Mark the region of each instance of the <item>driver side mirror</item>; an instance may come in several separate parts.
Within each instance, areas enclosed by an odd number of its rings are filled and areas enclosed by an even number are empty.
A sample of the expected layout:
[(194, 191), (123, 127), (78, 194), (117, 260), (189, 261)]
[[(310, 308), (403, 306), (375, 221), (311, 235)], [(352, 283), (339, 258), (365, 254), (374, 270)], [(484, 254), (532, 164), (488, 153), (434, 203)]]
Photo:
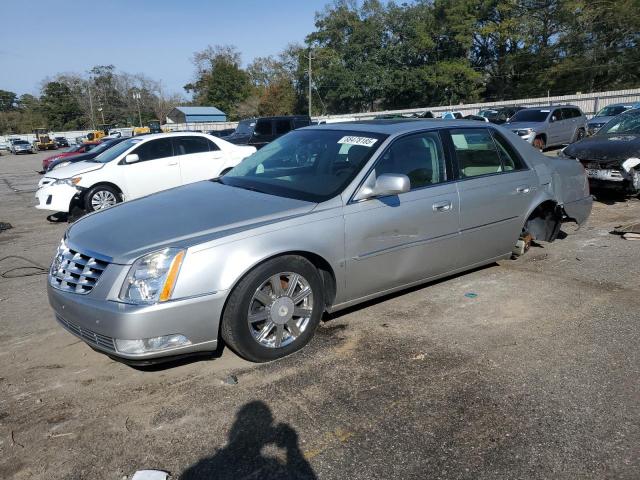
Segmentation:
[(127, 154), (124, 160), (126, 164), (130, 164), (135, 163), (139, 161), (139, 156), (136, 154)]
[(372, 174), (360, 190), (355, 197), (355, 200), (363, 200), (371, 198), (395, 195), (408, 192), (410, 191), (410, 181), (407, 175), (401, 174), (383, 174), (376, 177)]

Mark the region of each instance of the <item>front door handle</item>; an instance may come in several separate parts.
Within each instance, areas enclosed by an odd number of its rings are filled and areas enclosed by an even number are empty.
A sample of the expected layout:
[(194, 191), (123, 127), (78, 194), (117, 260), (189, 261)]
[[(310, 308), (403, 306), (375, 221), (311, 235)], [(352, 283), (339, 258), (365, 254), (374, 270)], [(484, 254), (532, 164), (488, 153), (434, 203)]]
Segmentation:
[(443, 202), (438, 202), (433, 204), (432, 207), (433, 211), (439, 212), (443, 212), (450, 211), (452, 208), (452, 203), (449, 201), (441, 201)]
[(530, 186), (524, 185), (523, 186), (519, 186), (516, 188), (516, 192), (522, 194), (528, 194), (531, 190)]

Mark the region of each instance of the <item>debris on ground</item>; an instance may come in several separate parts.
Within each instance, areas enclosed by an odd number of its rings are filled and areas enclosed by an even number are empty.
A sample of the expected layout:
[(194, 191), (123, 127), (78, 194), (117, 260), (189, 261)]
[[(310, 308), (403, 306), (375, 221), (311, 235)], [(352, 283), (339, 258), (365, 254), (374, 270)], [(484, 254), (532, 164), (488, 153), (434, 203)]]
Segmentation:
[(135, 472), (131, 480), (167, 480), (171, 474), (169, 472), (158, 470), (140, 470)]
[(615, 227), (613, 231), (609, 232), (612, 234), (619, 235), (624, 239), (629, 240), (640, 240), (640, 223), (632, 223), (620, 225)]
[(232, 385), (237, 385), (238, 383), (238, 379), (236, 375), (230, 374), (222, 381), (223, 384)]
[(9, 230), (10, 229), (14, 227), (10, 224), (11, 223), (6, 222), (0, 222), (0, 232), (5, 230)]
[(478, 294), (473, 292), (468, 292), (463, 295), (467, 298), (471, 298), (471, 299), (479, 297), (478, 296)]

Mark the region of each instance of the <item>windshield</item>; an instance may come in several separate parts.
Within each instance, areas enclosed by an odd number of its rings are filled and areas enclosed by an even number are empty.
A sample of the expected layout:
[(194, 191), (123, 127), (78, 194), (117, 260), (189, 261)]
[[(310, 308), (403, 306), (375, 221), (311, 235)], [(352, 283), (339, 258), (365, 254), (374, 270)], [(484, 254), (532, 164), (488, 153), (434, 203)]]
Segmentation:
[(143, 141), (143, 139), (132, 139), (123, 141), (112, 146), (111, 148), (107, 147), (107, 149), (92, 159), (87, 161), (98, 163), (107, 163), (117, 158), (121, 154), (130, 148), (139, 143)]
[(256, 124), (256, 120), (255, 119), (251, 119), (249, 120), (244, 120), (240, 121), (234, 132), (236, 134), (252, 134)]
[(30, 143), (24, 140), (17, 140), (13, 142), (15, 146), (15, 144), (20, 144), (20, 145), (24, 144), (28, 144)]
[(516, 113), (509, 119), (509, 123), (518, 122), (541, 122), (545, 121), (551, 111), (548, 109), (532, 109), (530, 110), (521, 110)]
[(493, 118), (497, 117), (498, 113), (498, 111), (496, 110), (481, 110), (478, 115), (484, 117), (489, 118)]
[(381, 144), (387, 136), (382, 134), (356, 131), (311, 129), (292, 131), (267, 145), (243, 161), (218, 180), (223, 184), (258, 191), (269, 194), (313, 202), (323, 202), (339, 194), (351, 181)]
[(598, 131), (596, 135), (625, 134), (640, 134), (640, 110), (634, 110), (620, 115), (610, 121)]
[(622, 113), (630, 108), (630, 107), (625, 106), (621, 105), (615, 106), (611, 105), (613, 106), (609, 106), (605, 107), (599, 111), (596, 115), (596, 117), (607, 116), (616, 116)]

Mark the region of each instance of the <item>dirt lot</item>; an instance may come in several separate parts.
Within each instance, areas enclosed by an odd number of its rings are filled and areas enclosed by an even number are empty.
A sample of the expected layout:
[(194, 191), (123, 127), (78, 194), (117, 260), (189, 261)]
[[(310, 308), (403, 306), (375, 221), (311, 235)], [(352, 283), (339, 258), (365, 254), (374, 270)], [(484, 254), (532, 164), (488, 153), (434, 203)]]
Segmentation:
[[(595, 204), (589, 225), (557, 242), (532, 249), (526, 256), (376, 301), (327, 319), (309, 348), (287, 359), (267, 365), (250, 365), (226, 350), (216, 358), (139, 371), (98, 354), (57, 325), (46, 301), (44, 275), (0, 279), (0, 479), (123, 479), (142, 467), (164, 469), (181, 479), (308, 478), (333, 479), (448, 478), (483, 479), (510, 478), (640, 478), (639, 445), (640, 242), (626, 241), (607, 233), (617, 224), (640, 218), (640, 201), (611, 197)], [(11, 223), (14, 228), (0, 233), (0, 257), (18, 254), (46, 267), (66, 225), (47, 223), (46, 213), (34, 209), (33, 192), (42, 155), (0, 157), (0, 221)], [(0, 260), (0, 272), (29, 265), (22, 259)], [(10, 272), (4, 276), (37, 272), (23, 269)]]

